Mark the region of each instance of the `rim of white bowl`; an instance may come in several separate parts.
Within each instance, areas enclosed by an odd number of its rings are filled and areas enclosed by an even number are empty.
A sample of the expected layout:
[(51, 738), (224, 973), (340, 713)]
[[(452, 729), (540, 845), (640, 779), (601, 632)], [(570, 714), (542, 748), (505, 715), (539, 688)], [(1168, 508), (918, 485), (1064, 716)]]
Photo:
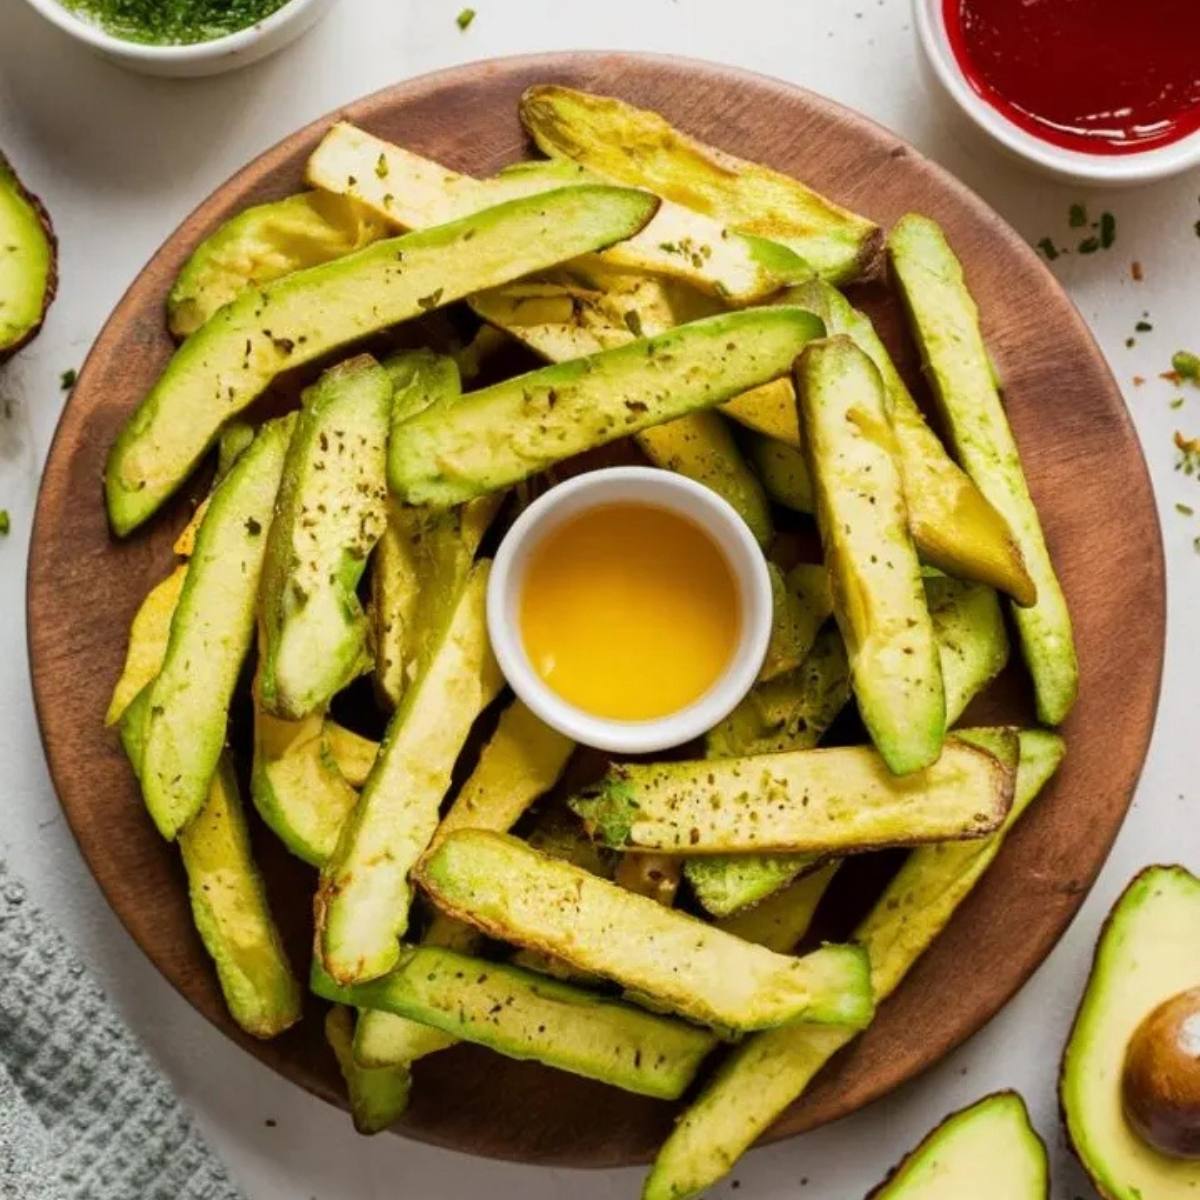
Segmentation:
[(148, 62), (199, 62), (235, 54), (253, 45), (285, 25), (291, 23), (313, 7), (322, 4), (326, 0), (288, 0), (270, 15), (242, 29), (220, 37), (194, 43), (165, 45), (139, 42), (121, 38), (69, 10), (60, 0), (25, 0), (29, 5), (49, 22), (78, 40), (106, 53)]
[[(488, 585), (487, 614), (490, 639), (498, 662), (513, 691), (542, 721), (579, 743), (612, 753), (654, 753), (695, 739), (725, 718), (752, 687), (765, 656), (771, 628), (772, 598), (765, 557), (743, 519), (723, 497), (689, 478), (659, 469), (633, 466), (606, 468), (581, 475), (556, 486), (529, 506), (515, 521), (497, 550)], [(711, 536), (726, 559), (738, 585), (741, 625), (739, 642), (724, 672), (702, 696), (676, 713), (650, 720), (628, 721), (597, 716), (580, 709), (559, 695), (536, 673), (521, 640), (517, 610), (530, 554), (539, 542), (565, 522), (596, 505), (632, 502), (663, 507), (696, 523)]]
[(1102, 185), (1147, 182), (1173, 175), (1200, 163), (1200, 129), (1168, 145), (1117, 155), (1093, 154), (1055, 145), (1019, 127), (979, 95), (970, 84), (952, 48), (945, 23), (943, 0), (913, 0), (914, 23), (921, 44), (940, 83), (969, 119), (1013, 153), (1049, 171)]

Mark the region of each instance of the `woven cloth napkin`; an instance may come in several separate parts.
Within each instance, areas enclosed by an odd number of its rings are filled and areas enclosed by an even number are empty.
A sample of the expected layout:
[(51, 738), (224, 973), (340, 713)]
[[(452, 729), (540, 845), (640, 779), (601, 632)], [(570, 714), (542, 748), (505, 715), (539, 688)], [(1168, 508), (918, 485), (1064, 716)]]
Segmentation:
[(0, 1196), (5, 1200), (245, 1200), (204, 1140), (167, 1082), (111, 1007), (78, 956), (27, 896), (25, 889), (0, 861)]

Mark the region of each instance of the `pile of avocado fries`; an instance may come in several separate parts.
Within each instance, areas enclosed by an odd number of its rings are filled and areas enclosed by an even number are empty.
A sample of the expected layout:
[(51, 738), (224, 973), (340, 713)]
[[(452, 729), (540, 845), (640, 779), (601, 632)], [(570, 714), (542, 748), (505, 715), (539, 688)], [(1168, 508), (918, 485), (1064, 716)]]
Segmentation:
[[(1008, 831), (1057, 769), (1078, 679), (1071, 627), (960, 264), (936, 223), (911, 213), (889, 231), (885, 247), (950, 447), (928, 425), (870, 322), (838, 289), (876, 266), (883, 231), (790, 178), (698, 143), (651, 112), (554, 85), (525, 93), (520, 117), (545, 157), (476, 180), (343, 123), (332, 126), (307, 162), (308, 191), (239, 213), (199, 244), (169, 293), (168, 327), (182, 342), (111, 448), (105, 482), (110, 525), (119, 537), (135, 533), (216, 450), (216, 483), (174, 545), (179, 562), (140, 606), (110, 710), (157, 829), (180, 845), (196, 921), (235, 1021), (254, 1036), (273, 1037), (300, 1019), (301, 987), (283, 950), (251, 851), (228, 728), (230, 707), (254, 643), (252, 801), (260, 817), (294, 854), (320, 871), (310, 988), (333, 1003), (325, 1025), (361, 1131), (385, 1129), (405, 1110), (415, 1061), (462, 1040), (668, 1101), (690, 1097), (645, 1182), (645, 1200), (694, 1197), (721, 1178), (886, 1000), (995, 858)], [(513, 700), (495, 714), (504, 683), (487, 640), (485, 550), (557, 463), (628, 437), (646, 460), (703, 482), (735, 505), (769, 557), (776, 611), (771, 647), (755, 688), (688, 760), (612, 764), (598, 781), (558, 787), (576, 747)], [(913, 847), (846, 944), (801, 945), (845, 856)], [(1009, 607), (1043, 728), (958, 728), (955, 722), (1009, 660), (1004, 607)], [(349, 348), (305, 390), (299, 410), (252, 424), (245, 419), (280, 374)], [(330, 715), (331, 702), (366, 674), (388, 723), (378, 744)], [(824, 562), (789, 563), (776, 550), (783, 511), (814, 516)], [(870, 745), (820, 745), (853, 698)], [(513, 356), (548, 364), (463, 390)], [(459, 763), (484, 710), (489, 735), (472, 762)], [(1013, 1106), (1000, 1096), (987, 1102), (1006, 1121)]]

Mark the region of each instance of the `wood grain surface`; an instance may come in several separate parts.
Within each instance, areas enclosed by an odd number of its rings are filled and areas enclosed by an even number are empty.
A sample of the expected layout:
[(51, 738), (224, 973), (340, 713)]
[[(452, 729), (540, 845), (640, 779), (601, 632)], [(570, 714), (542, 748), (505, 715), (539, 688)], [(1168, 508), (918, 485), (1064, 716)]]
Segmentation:
[[(559, 54), (474, 64), (413, 80), (355, 103), (336, 114), (458, 169), (482, 176), (531, 153), (517, 119), (517, 98), (528, 84), (551, 81), (608, 93), (660, 110), (677, 125), (721, 147), (795, 174), (885, 225), (912, 208), (937, 218), (967, 266), (1027, 470), (1075, 619), (1082, 676), (1080, 701), (1065, 728), (1069, 755), (1058, 777), (1010, 837), (993, 868), (869, 1029), (777, 1124), (771, 1137), (788, 1136), (851, 1112), (920, 1072), (976, 1031), (1012, 996), (1055, 944), (1096, 876), (1129, 805), (1153, 723), (1163, 654), (1164, 578), (1159, 529), (1144, 461), (1119, 392), (1077, 311), (1036, 256), (980, 199), (897, 137), (835, 104), (778, 81), (696, 62), (628, 54)], [(125, 544), (110, 538), (101, 501), (101, 473), (109, 443), (171, 354), (162, 305), (175, 273), (198, 241), (237, 210), (299, 189), (305, 158), (332, 118), (325, 118), (283, 141), (227, 182), (183, 223), (134, 281), (100, 334), (65, 408), (45, 469), (34, 528), (28, 582), (29, 635), (36, 704), (53, 781), (82, 852), (118, 916), (161, 971), (207, 1018), (273, 1068), (318, 1095), (341, 1104), (342, 1086), (322, 1038), (316, 1002), (301, 1026), (270, 1044), (253, 1042), (233, 1026), (191, 921), (177, 851), (155, 834), (115, 737), (101, 723), (137, 604), (172, 565), (171, 541), (205, 482), (200, 480)], [(672, 1122), (674, 1107), (466, 1046), (419, 1062), (404, 1134), (467, 1152), (529, 1162), (609, 1167), (650, 1157)], [(255, 845), (297, 970), (307, 969), (314, 872), (290, 856), (255, 822)], [(877, 317), (909, 380), (923, 394), (893, 298), (878, 284), (855, 289), (855, 297)], [(1032, 720), (1027, 680), (1017, 669), (969, 717)], [(866, 867), (849, 873), (831, 897), (834, 926), (862, 903)]]

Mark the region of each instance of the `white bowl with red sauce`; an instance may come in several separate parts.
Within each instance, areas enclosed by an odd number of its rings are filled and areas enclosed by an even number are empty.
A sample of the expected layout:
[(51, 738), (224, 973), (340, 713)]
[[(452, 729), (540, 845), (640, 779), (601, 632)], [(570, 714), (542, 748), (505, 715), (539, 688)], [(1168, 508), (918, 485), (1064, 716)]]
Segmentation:
[(914, 0), (914, 26), (930, 76), (968, 121), (1012, 155), (1060, 178), (1096, 185), (1128, 185), (1163, 178), (1200, 164), (1200, 2), (1194, 0), (925, 0)]

